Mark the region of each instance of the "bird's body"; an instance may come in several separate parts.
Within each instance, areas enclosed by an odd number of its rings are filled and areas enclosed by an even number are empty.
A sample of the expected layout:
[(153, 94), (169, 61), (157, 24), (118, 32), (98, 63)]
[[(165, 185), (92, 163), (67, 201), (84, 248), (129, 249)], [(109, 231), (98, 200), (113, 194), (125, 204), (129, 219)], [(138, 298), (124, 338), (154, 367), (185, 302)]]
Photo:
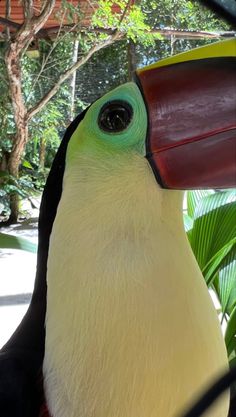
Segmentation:
[[(222, 371), (227, 367), (227, 357), (217, 317), (209, 297), (207, 289), (187, 241), (182, 222), (182, 192), (161, 190), (157, 185), (149, 164), (140, 151), (118, 152), (115, 157), (110, 150), (90, 155), (86, 149), (91, 137), (84, 141), (82, 129), (79, 142), (68, 163), (65, 171), (62, 196), (53, 227), (50, 243), (47, 280), (48, 286), (44, 372), (47, 403), (52, 417), (174, 417)], [(228, 408), (228, 394), (208, 416), (213, 417), (226, 417)], [(71, 141), (70, 150), (77, 140), (76, 135)]]
[[(0, 417), (37, 417), (47, 414), (51, 417), (181, 417), (197, 397), (212, 385), (220, 374), (228, 369), (228, 360), (220, 325), (205, 283), (187, 240), (182, 221), (182, 192), (178, 190), (205, 188), (224, 188), (236, 186), (235, 154), (235, 87), (236, 79), (235, 40), (229, 40), (178, 55), (136, 72), (136, 82), (124, 84), (99, 99), (72, 122), (67, 131), (53, 163), (42, 198), (39, 222), (39, 246), (35, 286), (30, 307), (22, 322), (0, 353)], [(228, 417), (229, 394), (227, 391), (203, 417)], [(199, 417), (202, 411), (196, 411), (190, 416)]]

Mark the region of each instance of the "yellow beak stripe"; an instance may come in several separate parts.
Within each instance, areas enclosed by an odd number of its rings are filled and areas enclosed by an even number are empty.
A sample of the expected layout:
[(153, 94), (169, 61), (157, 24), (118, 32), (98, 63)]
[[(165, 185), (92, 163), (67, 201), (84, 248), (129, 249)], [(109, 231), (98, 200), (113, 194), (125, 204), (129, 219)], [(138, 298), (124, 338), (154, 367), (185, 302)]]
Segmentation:
[(137, 70), (138, 75), (139, 74), (150, 69), (154, 69), (160, 67), (166, 66), (188, 61), (204, 59), (208, 58), (225, 57), (236, 57), (236, 39), (231, 39), (224, 41), (216, 42), (212, 44), (202, 47), (196, 48), (187, 52), (181, 53), (171, 57), (158, 61), (158, 62)]

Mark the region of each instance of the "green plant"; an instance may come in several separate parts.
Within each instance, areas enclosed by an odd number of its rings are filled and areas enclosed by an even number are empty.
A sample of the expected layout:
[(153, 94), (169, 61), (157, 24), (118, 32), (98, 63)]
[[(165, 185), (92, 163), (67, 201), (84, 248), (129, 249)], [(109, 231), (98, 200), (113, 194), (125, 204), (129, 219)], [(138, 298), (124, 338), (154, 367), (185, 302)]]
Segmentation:
[(19, 178), (15, 178), (6, 171), (2, 171), (0, 174), (0, 196), (1, 200), (0, 207), (0, 214), (3, 218), (8, 216), (10, 212), (10, 208), (9, 204), (10, 200), (10, 196), (13, 194), (17, 194), (20, 200), (26, 199), (35, 194), (35, 188), (33, 182), (34, 177), (31, 173), (31, 176), (21, 172)]
[(37, 251), (37, 245), (31, 242), (24, 238), (12, 235), (5, 233), (1, 233), (0, 231), (0, 249), (15, 249), (22, 250), (34, 253), (38, 252)]
[(218, 191), (209, 190), (205, 191), (191, 191), (187, 193), (187, 208), (184, 214), (185, 225), (189, 241), (207, 284), (216, 294), (221, 305), (221, 320), (225, 319), (227, 323), (225, 335), (225, 340), (230, 363), (233, 363), (236, 359), (236, 190)]

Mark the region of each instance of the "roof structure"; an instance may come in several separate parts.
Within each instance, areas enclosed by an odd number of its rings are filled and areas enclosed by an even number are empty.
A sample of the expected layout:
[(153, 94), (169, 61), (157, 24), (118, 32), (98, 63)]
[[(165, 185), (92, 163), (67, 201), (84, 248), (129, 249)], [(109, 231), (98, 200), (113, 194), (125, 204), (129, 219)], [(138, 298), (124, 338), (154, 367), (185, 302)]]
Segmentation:
[[(76, 24), (75, 30), (81, 29), (85, 30), (91, 25), (91, 17), (98, 6), (96, 0), (55, 0), (55, 5), (51, 14), (44, 25), (35, 36), (35, 38), (46, 38), (55, 36), (59, 29), (63, 31), (68, 29), (68, 26), (72, 27)], [(5, 39), (3, 32), (8, 28), (11, 34), (14, 36), (14, 32), (21, 26), (24, 21), (24, 12), (22, 4), (22, 0), (0, 0), (0, 41)], [(217, 32), (210, 32), (186, 30), (167, 28), (155, 28), (152, 30), (169, 39), (172, 35), (179, 39), (183, 38), (187, 39), (204, 38), (219, 38), (226, 37), (226, 38), (235, 36), (235, 32), (229, 31), (215, 33)], [(39, 15), (44, 1), (42, 0), (31, 0), (33, 5), (35, 16)], [(99, 28), (98, 31), (110, 34), (114, 33), (114, 28)], [(121, 13), (119, 6), (118, 6), (115, 1), (112, 7), (113, 13)], [(69, 12), (70, 5), (78, 10), (79, 13), (71, 13)], [(135, 3), (135, 0), (131, 0), (128, 2), (129, 6)], [(65, 3), (69, 6), (65, 7)]]
[[(22, 2), (19, 0), (11, 0), (9, 12), (7, 14), (7, 0), (0, 0), (0, 17), (6, 18), (7, 15), (8, 20), (18, 24), (22, 24), (24, 20), (24, 16)], [(52, 13), (44, 26), (44, 28), (59, 26), (60, 23), (58, 17), (62, 4), (62, 0), (56, 0), (54, 9)], [(81, 8), (83, 13), (91, 15), (91, 10), (92, 8), (91, 3), (85, 0), (71, 0), (69, 1), (73, 6)], [(33, 0), (33, 6), (35, 15), (39, 15), (40, 13), (42, 2), (41, 0)], [(68, 21), (65, 17), (65, 23), (68, 23)], [(13, 30), (13, 25), (12, 28)]]
[[(4, 30), (6, 26), (10, 28), (10, 32), (14, 32), (24, 22), (24, 13), (22, 3), (20, 0), (0, 0), (0, 33)], [(63, 0), (56, 0), (54, 9), (41, 31), (41, 37), (47, 33), (52, 33), (57, 31), (59, 27), (64, 26), (73, 25), (74, 23), (78, 23), (78, 14), (74, 14), (72, 21), (69, 15), (69, 7), (63, 7)], [(90, 23), (92, 14), (97, 9), (97, 2), (93, 0), (67, 0), (67, 3), (77, 9), (81, 16), (80, 25), (87, 27)], [(32, 0), (35, 16), (40, 14), (42, 4), (42, 0)], [(113, 11), (115, 13), (120, 13), (119, 7), (114, 2)]]

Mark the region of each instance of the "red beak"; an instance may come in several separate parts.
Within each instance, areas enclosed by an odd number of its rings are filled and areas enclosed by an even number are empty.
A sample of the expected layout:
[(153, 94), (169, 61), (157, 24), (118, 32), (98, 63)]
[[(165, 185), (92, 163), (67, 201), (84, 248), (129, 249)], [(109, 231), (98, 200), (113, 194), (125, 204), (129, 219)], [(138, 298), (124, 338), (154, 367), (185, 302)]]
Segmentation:
[[(138, 82), (146, 103), (149, 120), (149, 128), (146, 146), (148, 159), (156, 176), (158, 181), (164, 188), (177, 189), (221, 188), (236, 187), (236, 41), (231, 40), (195, 50), (190, 53), (183, 54), (166, 61), (161, 62), (156, 65), (137, 71)], [(212, 53), (212, 47), (216, 52)]]

